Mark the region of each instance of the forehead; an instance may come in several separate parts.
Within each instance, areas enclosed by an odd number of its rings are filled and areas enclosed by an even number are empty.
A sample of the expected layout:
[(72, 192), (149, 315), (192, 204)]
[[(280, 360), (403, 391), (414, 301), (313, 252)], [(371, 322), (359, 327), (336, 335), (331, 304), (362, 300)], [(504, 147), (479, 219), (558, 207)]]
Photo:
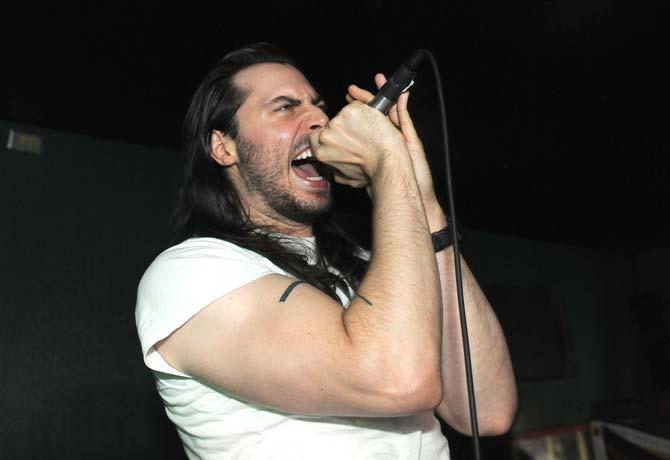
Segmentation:
[(250, 66), (237, 73), (234, 78), (235, 85), (247, 92), (247, 96), (246, 100), (250, 102), (258, 102), (262, 103), (278, 96), (283, 95), (297, 98), (304, 97), (312, 98), (315, 94), (315, 90), (300, 71), (290, 65), (274, 63), (264, 63)]

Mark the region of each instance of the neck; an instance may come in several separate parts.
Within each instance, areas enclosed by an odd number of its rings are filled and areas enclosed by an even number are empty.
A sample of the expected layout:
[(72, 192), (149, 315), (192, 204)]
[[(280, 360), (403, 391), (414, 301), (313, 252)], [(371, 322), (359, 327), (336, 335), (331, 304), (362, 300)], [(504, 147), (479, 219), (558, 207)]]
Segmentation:
[(264, 198), (248, 191), (248, 189), (237, 173), (230, 176), (231, 180), (235, 185), (238, 191), (238, 196), (250, 222), (261, 228), (265, 228), (273, 232), (295, 237), (310, 237), (314, 236), (312, 223), (303, 223), (294, 221), (279, 213), (268, 204)]
[(252, 223), (261, 227), (271, 229), (271, 231), (294, 237), (313, 237), (313, 226), (310, 224), (305, 224), (292, 221), (282, 216), (277, 215), (273, 212), (269, 212), (253, 207), (249, 207), (248, 212), (249, 218)]

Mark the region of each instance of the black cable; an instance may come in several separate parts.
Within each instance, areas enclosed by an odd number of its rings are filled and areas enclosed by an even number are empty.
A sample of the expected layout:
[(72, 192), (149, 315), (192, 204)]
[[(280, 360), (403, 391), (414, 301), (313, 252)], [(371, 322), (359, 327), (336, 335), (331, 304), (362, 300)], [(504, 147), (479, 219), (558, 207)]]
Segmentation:
[(434, 72), (438, 95), (441, 118), (442, 137), (444, 146), (447, 186), (447, 193), (449, 213), (449, 226), (453, 243), (456, 284), (460, 318), (468, 398), (469, 403), (473, 448), (475, 460), (480, 460), (479, 432), (478, 427), (470, 351), (466, 318), (460, 255), (456, 213), (451, 168), (451, 161), (448, 140), (446, 112), (440, 74), (436, 61), (432, 53), (428, 50), (424, 50), (430, 61)]

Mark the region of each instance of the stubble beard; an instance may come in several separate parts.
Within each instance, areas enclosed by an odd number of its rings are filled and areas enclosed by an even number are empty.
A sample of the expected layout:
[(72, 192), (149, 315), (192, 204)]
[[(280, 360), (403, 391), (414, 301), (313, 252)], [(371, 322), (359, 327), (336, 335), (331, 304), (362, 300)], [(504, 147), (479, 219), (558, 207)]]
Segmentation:
[(240, 169), (249, 192), (258, 196), (276, 213), (294, 222), (304, 224), (312, 224), (324, 218), (330, 212), (332, 205), (331, 189), (315, 190), (314, 193), (317, 198), (310, 202), (293, 195), (287, 187), (282, 185), (282, 177), (286, 169), (286, 165), (271, 161), (277, 158), (273, 153), (271, 148), (259, 146), (239, 135), (236, 141), (240, 164)]

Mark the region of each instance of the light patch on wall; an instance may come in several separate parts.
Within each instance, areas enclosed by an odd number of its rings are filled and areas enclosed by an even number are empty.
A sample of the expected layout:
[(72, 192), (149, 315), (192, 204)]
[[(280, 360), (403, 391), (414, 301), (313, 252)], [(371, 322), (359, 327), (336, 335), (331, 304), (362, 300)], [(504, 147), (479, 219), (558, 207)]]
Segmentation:
[(19, 131), (10, 128), (7, 144), (7, 149), (34, 154), (41, 154), (43, 150), (44, 144), (42, 136), (36, 134)]

